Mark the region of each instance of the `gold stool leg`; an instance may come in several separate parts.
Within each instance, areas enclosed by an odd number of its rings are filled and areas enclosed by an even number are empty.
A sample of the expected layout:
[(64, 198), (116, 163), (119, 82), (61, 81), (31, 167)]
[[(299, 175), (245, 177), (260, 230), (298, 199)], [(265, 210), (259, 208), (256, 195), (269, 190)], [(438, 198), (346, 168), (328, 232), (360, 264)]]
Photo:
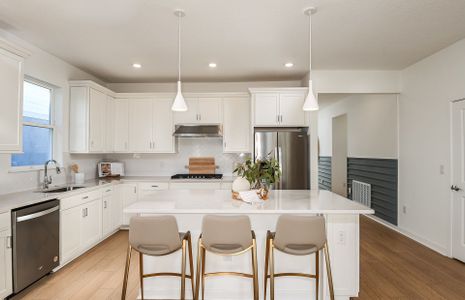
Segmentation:
[(319, 273), (319, 252), (318, 250), (315, 254), (315, 274), (316, 278), (315, 279), (316, 297), (315, 299), (318, 300), (319, 298), (319, 282), (320, 278)]
[(267, 293), (268, 273), (268, 269), (269, 251), (269, 231), (267, 234), (265, 246), (265, 255), (264, 274), (264, 300), (266, 300)]
[(140, 280), (141, 298), (142, 300), (144, 299), (144, 295), (143, 274), (143, 254), (141, 253), (139, 253), (139, 270)]
[(195, 300), (195, 295), (194, 276), (193, 257), (192, 246), (192, 242), (191, 237), (189, 232), (188, 234), (187, 241), (188, 245), (189, 257), (189, 263), (191, 279), (192, 295), (192, 296)]
[(334, 300), (334, 289), (333, 285), (332, 274), (330, 264), (330, 260), (329, 251), (327, 243), (325, 243), (324, 247), (326, 266), (326, 268), (328, 280), (329, 285), (330, 297), (331, 300)]
[(274, 252), (273, 239), (270, 239), (269, 242), (270, 260), (270, 299), (273, 300), (274, 300)]
[(201, 277), (202, 285), (202, 300), (204, 300), (205, 288), (205, 272), (206, 256), (206, 252), (205, 248), (202, 248), (202, 268), (201, 273), (202, 273)]
[(196, 287), (194, 300), (198, 300), (199, 296), (200, 282), (201, 261), (202, 259), (201, 253), (202, 249), (201, 244), (201, 240), (199, 237), (198, 244), (197, 260), (196, 279)]
[(130, 264), (132, 248), (131, 245), (128, 245), (126, 263), (125, 268), (125, 272), (123, 282), (121, 299), (124, 300), (126, 299), (126, 294), (128, 279)]
[(253, 242), (252, 251), (252, 255), (253, 275), (253, 282), (254, 296), (254, 300), (258, 300), (259, 298), (258, 276), (257, 257), (256, 241), (254, 237)]
[(182, 257), (181, 276), (181, 299), (184, 300), (185, 298), (185, 287), (186, 269), (186, 242), (184, 238), (182, 241)]

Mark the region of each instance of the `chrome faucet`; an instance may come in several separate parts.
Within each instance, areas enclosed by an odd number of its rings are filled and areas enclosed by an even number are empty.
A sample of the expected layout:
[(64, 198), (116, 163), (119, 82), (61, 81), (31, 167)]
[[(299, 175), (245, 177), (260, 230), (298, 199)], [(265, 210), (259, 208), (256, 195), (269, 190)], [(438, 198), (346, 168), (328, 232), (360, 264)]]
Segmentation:
[(47, 189), (52, 182), (52, 177), (50, 176), (48, 176), (48, 164), (50, 163), (54, 163), (56, 168), (56, 173), (59, 174), (61, 173), (61, 169), (60, 169), (56, 160), (52, 159), (47, 161), (46, 161), (44, 165), (44, 173), (43, 188), (46, 189)]

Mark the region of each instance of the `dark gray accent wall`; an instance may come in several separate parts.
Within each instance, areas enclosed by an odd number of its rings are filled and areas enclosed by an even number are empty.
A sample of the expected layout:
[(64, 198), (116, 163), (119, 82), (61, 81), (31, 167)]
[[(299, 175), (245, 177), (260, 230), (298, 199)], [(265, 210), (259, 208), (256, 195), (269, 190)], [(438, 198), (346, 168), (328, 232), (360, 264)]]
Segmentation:
[[(397, 159), (382, 159), (360, 158), (352, 158), (348, 157), (348, 169), (347, 174), (349, 191), (351, 192), (352, 180), (355, 180), (371, 184), (372, 193), (371, 206), (375, 211), (375, 216), (376, 216), (397, 226), (398, 218), (398, 200), (397, 196), (398, 186), (398, 163)], [(348, 197), (352, 199), (352, 195), (350, 193)]]
[(319, 158), (318, 173), (319, 176), (318, 181), (319, 185), (319, 189), (326, 190), (331, 190), (331, 157), (329, 156), (320, 156)]

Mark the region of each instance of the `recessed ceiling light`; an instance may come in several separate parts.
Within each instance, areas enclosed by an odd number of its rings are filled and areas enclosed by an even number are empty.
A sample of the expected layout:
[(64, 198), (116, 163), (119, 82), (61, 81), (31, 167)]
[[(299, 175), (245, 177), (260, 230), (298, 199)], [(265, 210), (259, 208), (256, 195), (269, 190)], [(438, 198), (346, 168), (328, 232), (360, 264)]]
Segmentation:
[(133, 63), (132, 67), (133, 65), (133, 68), (140, 68), (143, 66), (139, 63)]
[(288, 62), (284, 64), (285, 67), (290, 68), (294, 66), (295, 65), (291, 62)]
[(211, 68), (216, 68), (217, 66), (217, 64), (212, 62), (211, 64), (210, 62), (208, 66)]

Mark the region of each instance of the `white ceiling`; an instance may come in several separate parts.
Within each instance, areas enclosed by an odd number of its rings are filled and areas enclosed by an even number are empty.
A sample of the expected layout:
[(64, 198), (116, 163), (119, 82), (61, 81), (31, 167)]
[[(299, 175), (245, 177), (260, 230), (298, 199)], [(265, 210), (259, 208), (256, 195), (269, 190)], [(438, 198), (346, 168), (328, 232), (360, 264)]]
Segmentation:
[[(84, 0), (74, 1), (52, 0), (0, 0), (0, 26), (47, 51), (109, 82), (159, 82), (172, 81), (176, 78), (177, 66), (177, 29), (173, 9), (183, 8), (187, 14), (183, 21), (183, 76), (185, 81), (228, 81), (301, 79), (308, 70), (307, 34), (308, 18), (301, 13), (306, 6), (314, 5), (318, 7), (318, 12), (314, 17), (313, 61), (315, 69), (401, 69), (465, 37), (465, 1), (461, 0), (123, 0)], [(144, 66), (137, 71), (131, 67), (133, 62), (139, 62)], [(288, 61), (294, 62), (295, 68), (285, 69), (283, 64)], [(219, 67), (212, 70), (206, 65), (214, 60)]]

